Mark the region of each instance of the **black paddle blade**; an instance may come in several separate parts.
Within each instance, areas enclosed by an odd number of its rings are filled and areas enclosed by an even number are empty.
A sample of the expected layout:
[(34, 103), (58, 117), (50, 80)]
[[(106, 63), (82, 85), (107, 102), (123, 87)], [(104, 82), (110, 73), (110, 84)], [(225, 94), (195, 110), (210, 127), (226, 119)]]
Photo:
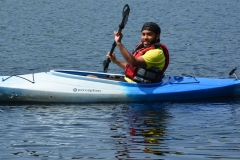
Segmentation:
[(231, 76), (234, 72), (235, 74), (235, 72), (237, 69), (237, 67), (234, 68), (230, 71), (229, 76)]
[(103, 61), (103, 67), (104, 67), (103, 71), (106, 73), (108, 69), (109, 64), (111, 61), (108, 57), (107, 59)]
[(124, 28), (128, 20), (128, 17), (130, 12), (130, 8), (128, 4), (126, 4), (123, 9), (122, 15), (123, 19), (121, 25), (123, 26), (122, 30)]

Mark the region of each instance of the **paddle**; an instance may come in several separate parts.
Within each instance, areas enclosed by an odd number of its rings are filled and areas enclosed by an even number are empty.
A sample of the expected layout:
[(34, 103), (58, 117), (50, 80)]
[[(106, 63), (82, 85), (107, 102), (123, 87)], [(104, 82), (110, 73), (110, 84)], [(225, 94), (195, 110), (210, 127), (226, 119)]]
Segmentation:
[[(123, 19), (122, 20), (120, 24), (119, 23), (119, 28), (118, 33), (121, 33), (122, 29), (124, 29), (125, 26), (127, 22), (130, 11), (130, 8), (128, 4), (126, 4), (123, 9), (122, 14)], [(103, 61), (103, 71), (106, 73), (108, 69), (109, 64), (111, 61), (108, 57), (107, 59)], [(116, 46), (116, 42), (114, 41), (112, 45), (112, 47), (110, 51), (110, 54), (111, 56)]]
[(239, 79), (236, 73), (235, 72), (237, 69), (237, 67), (234, 68), (230, 71), (229, 76), (230, 76), (234, 75), (237, 80), (239, 80)]

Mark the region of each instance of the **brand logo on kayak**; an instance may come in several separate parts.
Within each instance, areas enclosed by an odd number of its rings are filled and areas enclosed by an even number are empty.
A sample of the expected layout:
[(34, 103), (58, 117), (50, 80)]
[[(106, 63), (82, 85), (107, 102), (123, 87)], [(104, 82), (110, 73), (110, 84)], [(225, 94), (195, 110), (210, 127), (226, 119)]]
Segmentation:
[(74, 88), (73, 91), (76, 92), (101, 92), (101, 90), (91, 89), (80, 89)]
[(72, 90), (75, 92), (77, 92), (77, 89), (75, 88)]

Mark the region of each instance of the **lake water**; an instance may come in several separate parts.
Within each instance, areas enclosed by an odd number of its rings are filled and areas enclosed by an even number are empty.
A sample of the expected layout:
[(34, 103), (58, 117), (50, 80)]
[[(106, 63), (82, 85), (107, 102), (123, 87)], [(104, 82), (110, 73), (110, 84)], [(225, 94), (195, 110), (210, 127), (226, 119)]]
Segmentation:
[[(0, 53), (1, 57), (0, 70), (0, 75), (24, 74), (29, 73), (47, 71), (51, 69), (69, 69), (95, 71), (103, 71), (102, 63), (111, 47), (113, 40), (113, 31), (118, 29), (123, 7), (127, 2), (131, 9), (130, 15), (126, 26), (123, 31), (124, 37), (122, 42), (130, 52), (140, 40), (140, 30), (144, 22), (149, 21), (157, 22), (162, 28), (161, 42), (167, 45), (171, 58), (170, 65), (165, 74), (176, 75), (184, 73), (199, 77), (227, 78), (231, 69), (239, 66), (240, 58), (239, 54), (240, 34), (240, 0), (234, 0), (229, 1), (223, 0), (195, 0), (177, 1), (171, 0), (111, 1), (107, 0), (97, 1), (90, 0), (86, 1), (73, 0), (69, 1), (61, 0), (57, 1), (43, 0), (0, 0)], [(240, 159), (240, 101), (212, 101), (210, 102), (174, 103), (126, 103), (96, 104), (0, 104), (0, 158), (5, 160), (12, 159), (24, 160), (31, 159), (139, 159), (180, 159), (184, 160), (201, 159)], [(122, 73), (122, 70), (115, 65), (110, 64), (108, 73)], [(115, 52), (118, 59), (122, 59), (117, 48)]]

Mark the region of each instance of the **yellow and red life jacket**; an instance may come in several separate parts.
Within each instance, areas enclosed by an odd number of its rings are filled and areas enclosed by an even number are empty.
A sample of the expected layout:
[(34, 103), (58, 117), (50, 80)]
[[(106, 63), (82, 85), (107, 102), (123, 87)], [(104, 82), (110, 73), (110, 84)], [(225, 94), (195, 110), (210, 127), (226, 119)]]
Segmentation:
[(162, 76), (164, 75), (164, 72), (167, 68), (169, 64), (169, 53), (167, 48), (164, 44), (158, 43), (157, 43), (145, 48), (143, 46), (141, 42), (139, 45), (137, 45), (132, 54), (135, 58), (137, 58), (143, 55), (148, 51), (154, 49), (162, 47), (165, 58), (165, 64), (163, 69), (161, 70), (157, 69), (159, 68), (152, 67), (148, 69), (144, 68), (141, 68), (133, 67), (129, 64), (127, 64), (125, 69), (124, 72), (127, 77), (137, 82), (143, 83), (156, 82), (160, 81)]

